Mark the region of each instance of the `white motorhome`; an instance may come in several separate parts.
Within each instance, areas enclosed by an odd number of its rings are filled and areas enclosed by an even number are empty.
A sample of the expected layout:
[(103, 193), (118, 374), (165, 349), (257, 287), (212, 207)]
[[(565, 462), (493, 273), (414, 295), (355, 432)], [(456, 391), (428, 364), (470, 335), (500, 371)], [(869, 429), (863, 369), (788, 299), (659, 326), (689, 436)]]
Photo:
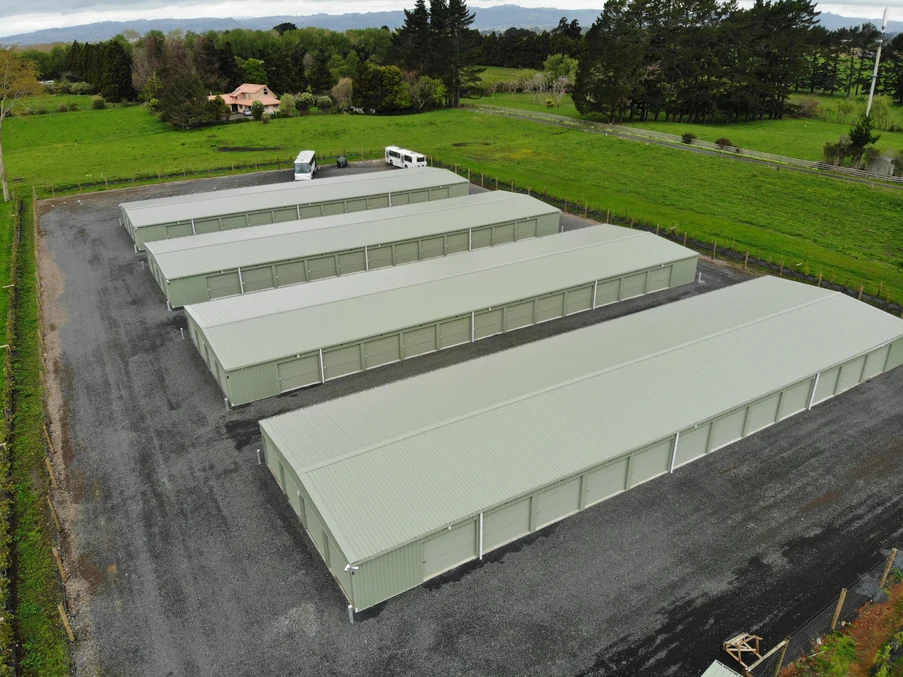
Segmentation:
[(317, 160), (315, 151), (309, 150), (304, 150), (299, 153), (294, 162), (294, 181), (312, 180), (318, 170)]
[(424, 155), (402, 148), (395, 146), (389, 146), (385, 148), (385, 162), (396, 167), (403, 168), (427, 167), (427, 161)]

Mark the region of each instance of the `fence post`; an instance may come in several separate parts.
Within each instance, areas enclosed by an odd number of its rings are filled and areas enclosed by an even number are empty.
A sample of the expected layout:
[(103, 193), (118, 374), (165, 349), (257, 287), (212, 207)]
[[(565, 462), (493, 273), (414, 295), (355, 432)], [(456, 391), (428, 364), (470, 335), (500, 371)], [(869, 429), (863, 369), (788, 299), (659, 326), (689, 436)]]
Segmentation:
[(606, 212), (606, 223), (610, 223), (610, 209), (607, 209)]
[(858, 300), (861, 300), (863, 295), (864, 287), (864, 285), (861, 285), (859, 289), (858, 296)]
[(835, 631), (842, 609), (847, 593), (847, 589), (843, 588), (840, 594), (831, 623), (831, 632)]
[(780, 265), (779, 277), (781, 277), (782, 279), (784, 266), (784, 261), (782, 261)]
[(568, 201), (567, 196), (564, 201), (564, 207), (563, 211), (566, 213), (567, 213)]
[(879, 588), (884, 588), (886, 582), (896, 557), (897, 553), (897, 549), (893, 548), (890, 553), (880, 582), (879, 584)]
[(787, 637), (781, 651), (776, 663), (776, 669), (775, 667), (774, 677), (778, 677), (783, 666), (783, 664), (790, 641), (790, 637)]
[(877, 296), (880, 300), (883, 287), (883, 281), (879, 283), (879, 284)]
[(480, 185), (482, 189), (483, 186), (484, 188), (484, 171), (481, 171)]
[(683, 242), (683, 246), (686, 247), (687, 243), (688, 233), (689, 232), (685, 231)]
[(712, 260), (715, 261), (716, 257), (717, 245), (717, 241), (716, 239), (713, 243), (713, 249)]
[(467, 174), (467, 178), (469, 184), (471, 181), (471, 171), (468, 167)]
[(822, 282), (823, 273), (820, 271), (818, 277), (817, 283), (817, 287), (820, 287)]
[(498, 178), (496, 178), (495, 181), (495, 190), (498, 190), (498, 184), (499, 186)]
[(58, 609), (60, 616), (65, 628), (65, 630), (70, 642), (74, 642), (75, 638), (67, 615), (65, 610), (62, 604), (58, 604)]
[(588, 201), (585, 201), (584, 218), (586, 219), (588, 215)]

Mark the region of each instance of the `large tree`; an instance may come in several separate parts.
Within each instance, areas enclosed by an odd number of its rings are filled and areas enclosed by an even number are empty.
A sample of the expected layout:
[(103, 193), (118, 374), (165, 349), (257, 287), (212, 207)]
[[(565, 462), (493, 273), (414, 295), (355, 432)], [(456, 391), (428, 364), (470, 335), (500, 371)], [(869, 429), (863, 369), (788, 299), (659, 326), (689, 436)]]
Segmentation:
[(13, 110), (22, 98), (40, 93), (41, 87), (38, 81), (38, 74), (34, 62), (21, 58), (10, 48), (0, 48), (0, 182), (2, 186), (4, 203), (10, 200), (10, 194), (3, 156), (2, 144), (3, 138), (3, 123), (5, 119)]

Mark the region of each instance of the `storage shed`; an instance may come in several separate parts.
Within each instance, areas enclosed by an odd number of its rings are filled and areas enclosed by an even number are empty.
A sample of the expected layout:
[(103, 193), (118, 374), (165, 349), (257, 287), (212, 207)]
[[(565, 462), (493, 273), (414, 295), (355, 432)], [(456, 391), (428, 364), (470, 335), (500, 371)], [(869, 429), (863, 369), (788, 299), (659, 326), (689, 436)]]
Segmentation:
[(764, 277), (264, 420), (260, 424), (268, 466), (354, 610), (365, 609), (528, 534), (806, 410), (903, 363), (903, 321), (842, 294), (771, 277)]
[(447, 170), (434, 168), (424, 168), (416, 172), (389, 171), (355, 174), (306, 182), (296, 182), (256, 186), (124, 203), (120, 205), (123, 223), (139, 250), (143, 250), (146, 242), (231, 229), (394, 206), (467, 195), (469, 191), (468, 181)]
[(664, 239), (623, 228), (601, 225), (580, 230), (372, 272), (185, 306), (190, 336), (231, 404), (242, 404), (327, 380), (571, 314), (694, 280), (698, 254)]
[(173, 308), (229, 296), (370, 270), (557, 233), (559, 229), (559, 210), (527, 195), (497, 191), (383, 209), (376, 213), (360, 212), (187, 237), (148, 243), (148, 266)]

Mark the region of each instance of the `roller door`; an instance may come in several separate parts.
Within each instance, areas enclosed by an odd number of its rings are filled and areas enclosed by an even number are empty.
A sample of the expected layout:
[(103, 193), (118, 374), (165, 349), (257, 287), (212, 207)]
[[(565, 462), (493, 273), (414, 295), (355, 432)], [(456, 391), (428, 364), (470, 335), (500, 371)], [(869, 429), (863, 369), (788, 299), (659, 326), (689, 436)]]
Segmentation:
[(390, 195), (390, 206), (400, 206), (410, 204), (410, 196), (406, 193), (394, 193)]
[(537, 530), (547, 525), (562, 519), (578, 511), (579, 507), (580, 487), (580, 478), (576, 478), (555, 487), (536, 494), (533, 499), (534, 513), (534, 525)]
[(837, 380), (840, 372), (840, 367), (836, 367), (820, 374), (819, 374), (814, 396), (813, 400), (813, 404), (819, 403), (833, 396), (837, 384)]
[(322, 215), (325, 216), (336, 215), (345, 213), (345, 206), (344, 202), (334, 202), (332, 203), (328, 203), (321, 205), (322, 211)]
[(420, 256), (421, 260), (431, 258), (440, 257), (445, 254), (445, 248), (444, 237), (440, 237), (425, 239), (421, 241), (420, 252)]
[(584, 505), (588, 506), (609, 498), (624, 491), (626, 487), (628, 460), (624, 459), (585, 474), (584, 479)]
[(221, 218), (221, 226), (222, 230), (226, 230), (238, 228), (243, 228), (248, 226), (247, 218), (243, 215), (236, 215), (234, 216), (229, 216)]
[(324, 373), (327, 380), (333, 378), (357, 372), (362, 370), (361, 354), (360, 345), (356, 345), (338, 348), (323, 352)]
[(273, 211), (273, 222), (286, 222), (296, 220), (298, 219), (298, 209), (295, 207), (285, 208), (277, 209)]
[(492, 227), (493, 233), (492, 244), (496, 245), (513, 242), (515, 238), (515, 224), (504, 224)]
[(469, 233), (463, 232), (465, 233), (455, 233), (445, 236), (445, 254), (451, 254), (466, 251), (468, 251)]
[(369, 248), (367, 254), (369, 265), (369, 269), (372, 270), (387, 267), (393, 265), (393, 256), (392, 245), (373, 248)]
[(194, 233), (191, 223), (172, 224), (165, 226), (166, 238), (173, 238), (189, 236), (193, 235)]
[(407, 358), (437, 350), (436, 327), (433, 325), (405, 332), (403, 337), (404, 349), (404, 357)]
[(516, 239), (518, 240), (533, 238), (537, 236), (537, 223), (536, 219), (532, 219), (516, 223)]
[(381, 338), (370, 341), (364, 343), (364, 347), (365, 365), (368, 369), (385, 364), (401, 360), (400, 349), (400, 336), (396, 334), (391, 336)]
[(449, 187), (440, 187), (438, 188), (434, 188), (430, 190), (430, 199), (433, 200), (441, 199), (445, 199), (449, 197)]
[(425, 202), (430, 200), (429, 190), (424, 190), (422, 191), (413, 191), (409, 193), (408, 192), (410, 204)]
[(285, 487), (285, 493), (289, 502), (296, 514), (300, 517), (302, 513), (300, 505), (300, 498), (297, 486), (292, 478), (290, 473), (284, 473)]
[(268, 210), (267, 211), (253, 212), (248, 214), (248, 225), (251, 226), (264, 225), (273, 223), (273, 212)]
[(365, 271), (366, 267), (365, 255), (363, 250), (358, 251), (346, 252), (338, 255), (338, 275), (345, 275)]
[(220, 231), (220, 218), (212, 218), (210, 219), (195, 220), (194, 225), (195, 234), (201, 234)]
[(595, 307), (599, 307), (619, 301), (621, 279), (616, 279), (603, 282), (599, 281), (596, 290), (596, 300)]
[(475, 313), (474, 322), (474, 339), (476, 340), (503, 332), (503, 308), (497, 308)]
[(708, 423), (680, 433), (676, 452), (675, 467), (683, 465), (697, 459), (707, 453), (709, 438), (712, 424)]
[(324, 560), (328, 565), (328, 556), (327, 552), (328, 541), (325, 532), (319, 519), (313, 511), (307, 511), (307, 529), (311, 538)]
[(670, 265), (647, 272), (646, 289), (647, 293), (669, 288), (671, 279), (672, 267)]
[(347, 200), (345, 204), (347, 213), (365, 211), (368, 209), (366, 197), (361, 199)]
[(333, 255), (308, 259), (307, 261), (309, 276), (309, 281), (313, 281), (319, 279), (334, 277), (337, 275), (336, 264), (336, 257)]
[(276, 275), (276, 285), (280, 287), (300, 283), (306, 281), (305, 265), (304, 261), (296, 261), (287, 263), (279, 264), (275, 265)]
[(890, 348), (888, 345), (869, 354), (866, 360), (865, 367), (862, 378), (863, 381), (873, 378), (883, 372)]
[(471, 318), (469, 316), (442, 322), (439, 326), (439, 347), (442, 349), (461, 344), (470, 342), (471, 338)]
[(565, 314), (568, 315), (578, 312), (589, 310), (592, 308), (593, 285), (589, 285), (578, 289), (569, 290), (566, 294), (565, 307)]
[(641, 295), (645, 293), (646, 277), (646, 272), (625, 277), (622, 279), (620, 299), (629, 299)]
[(367, 202), (369, 209), (385, 208), (390, 206), (389, 195), (380, 195), (378, 196), (373, 196), (368, 198)]
[(715, 421), (712, 437), (711, 449), (714, 450), (718, 449), (742, 438), (744, 425), (746, 416), (746, 408), (731, 413)]
[(506, 308), (505, 328), (508, 331), (533, 324), (534, 312), (534, 301), (528, 301), (511, 305)]
[(412, 242), (405, 242), (394, 245), (394, 264), (398, 265), (419, 260), (419, 241), (414, 241)]
[(475, 250), (478, 249), (488, 247), (492, 245), (492, 227), (486, 227), (484, 228), (474, 229), (471, 234), (471, 249)]
[(271, 266), (252, 268), (241, 270), (241, 277), (244, 292), (249, 292), (272, 288), (274, 287), (273, 270)]
[(313, 218), (322, 216), (323, 214), (322, 205), (309, 205), (307, 206), (300, 206), (299, 208), (302, 219), (307, 218)]
[(836, 392), (838, 394), (843, 392), (859, 384), (865, 362), (865, 356), (861, 356), (843, 365), (841, 369)]
[(483, 551), (487, 552), (516, 539), (528, 534), (530, 523), (530, 499), (522, 499), (514, 503), (494, 510), (484, 515), (483, 526)]
[(441, 533), (426, 540), (422, 546), (423, 579), (427, 580), (459, 565), (476, 558), (476, 523), (471, 521)]
[(751, 434), (763, 429), (776, 422), (779, 403), (780, 398), (780, 394), (775, 394), (750, 405), (746, 426), (746, 435)]
[(565, 294), (563, 292), (541, 298), (536, 300), (535, 311), (535, 320), (537, 323), (557, 318), (562, 316), (564, 311)]
[(629, 486), (633, 487), (668, 472), (673, 444), (673, 440), (666, 440), (634, 455), (630, 458), (629, 469)]
[(277, 372), (279, 380), (280, 392), (285, 392), (320, 382), (320, 376), (319, 359), (317, 355), (311, 355), (283, 362), (277, 365)]
[(810, 380), (791, 387), (784, 391), (779, 408), (778, 420), (782, 420), (802, 411), (808, 407), (809, 399), (811, 391), (812, 381)]
[(240, 294), (241, 290), (237, 271), (207, 276), (208, 299), (213, 299)]

